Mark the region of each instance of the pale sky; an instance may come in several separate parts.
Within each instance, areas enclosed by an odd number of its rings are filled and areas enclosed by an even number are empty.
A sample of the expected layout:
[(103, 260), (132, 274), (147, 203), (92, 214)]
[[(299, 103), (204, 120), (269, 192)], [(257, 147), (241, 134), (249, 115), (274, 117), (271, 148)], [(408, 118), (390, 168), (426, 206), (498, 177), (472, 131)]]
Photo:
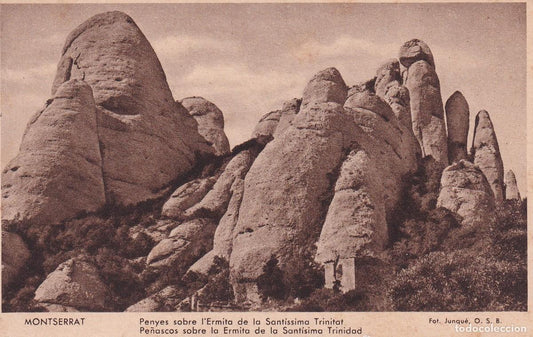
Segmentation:
[(318, 71), (334, 65), (349, 86), (373, 77), (378, 66), (388, 59), (396, 57), (402, 43), (413, 38), (423, 39), (433, 51), (444, 103), (455, 90), (460, 90), (469, 102), (471, 114), (470, 139), (475, 115), (482, 108), (489, 112), (494, 123), (505, 167), (515, 172), (521, 193), (526, 195), (526, 19), (525, 4), (476, 4), (174, 4), (12, 5), (1, 5), (0, 19), (1, 31), (1, 164), (2, 168), (15, 156), (27, 121), (48, 99), (57, 64), (64, 41), (70, 31), (94, 14), (111, 10), (121, 10), (131, 16), (151, 43), (162, 64), (175, 99), (191, 96), (202, 96), (216, 104), (224, 113), (226, 133), (233, 147), (248, 138), (262, 114), (280, 108), (282, 101), (301, 96), (307, 81)]

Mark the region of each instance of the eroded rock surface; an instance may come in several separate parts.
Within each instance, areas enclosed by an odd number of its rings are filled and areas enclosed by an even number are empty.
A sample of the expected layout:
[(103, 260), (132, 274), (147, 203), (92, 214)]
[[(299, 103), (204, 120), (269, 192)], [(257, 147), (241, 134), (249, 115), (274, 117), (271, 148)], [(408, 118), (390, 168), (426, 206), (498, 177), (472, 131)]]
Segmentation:
[(446, 127), (444, 121), (444, 112), (442, 100), (440, 92), (440, 82), (436, 73), (432, 55), (426, 44), (417, 39), (406, 42), (400, 51), (400, 61), (403, 66), (407, 67), (404, 78), (404, 84), (409, 90), (413, 132), (418, 140), (422, 149), (423, 156), (427, 156), (431, 155), (434, 159), (446, 166), (448, 162), (448, 157)]
[(442, 174), (441, 183), (441, 189), (436, 206), (446, 208), (462, 217), (462, 224), (465, 226), (486, 226), (495, 220), (495, 204), (494, 195), (488, 182), (482, 171), (475, 165), (466, 160), (462, 160), (447, 167)]
[(36, 114), (27, 126), (18, 154), (2, 172), (2, 219), (44, 224), (51, 223), (53, 224), (74, 216), (83, 211), (96, 211), (106, 203), (104, 184), (102, 177), (102, 158), (100, 154), (97, 125), (96, 108), (91, 88), (86, 82), (74, 79), (66, 82), (57, 88), (53, 97), (42, 110)]
[(181, 104), (175, 103), (159, 61), (148, 41), (130, 17), (120, 12), (108, 12), (94, 16), (75, 29), (68, 37), (63, 50), (52, 92), (56, 92), (65, 79), (83, 79), (92, 88), (97, 110), (97, 127), (102, 157), (102, 170), (107, 202), (128, 205), (160, 196), (169, 183), (188, 172), (195, 164), (198, 155), (214, 151), (198, 133), (196, 121)]
[(55, 271), (48, 275), (46, 279), (38, 288), (35, 293), (35, 300), (42, 303), (53, 304), (84, 310), (101, 311), (105, 310), (108, 306), (106, 302), (109, 300), (110, 294), (108, 288), (102, 281), (96, 268), (91, 264), (79, 258), (73, 258), (57, 266)]
[(209, 142), (214, 149), (216, 155), (224, 155), (230, 152), (229, 142), (224, 131), (224, 117), (222, 111), (214, 104), (201, 97), (190, 97), (182, 100), (180, 103), (185, 107), (198, 123), (198, 133), (202, 136)]
[(467, 141), (469, 126), (469, 107), (467, 102), (462, 93), (456, 90), (447, 101), (445, 106), (448, 137), (448, 158), (450, 163), (458, 161), (462, 159), (467, 159)]
[(490, 185), (493, 192), (496, 204), (502, 204), (504, 197), (504, 171), (503, 164), (496, 135), (493, 124), (487, 111), (481, 110), (476, 116), (474, 133), (472, 151), (473, 161), (481, 170), (486, 177)]
[(505, 187), (506, 199), (509, 200), (521, 200), (521, 198), (516, 179), (514, 172), (510, 169), (505, 175)]

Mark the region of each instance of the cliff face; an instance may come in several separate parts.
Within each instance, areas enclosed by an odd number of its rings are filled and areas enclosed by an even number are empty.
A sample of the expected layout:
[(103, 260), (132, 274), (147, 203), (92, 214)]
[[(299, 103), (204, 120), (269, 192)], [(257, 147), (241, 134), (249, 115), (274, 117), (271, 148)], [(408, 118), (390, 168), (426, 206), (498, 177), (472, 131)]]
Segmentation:
[[(228, 273), (218, 273), (230, 285), (236, 302), (260, 302), (268, 268), (276, 268), (283, 274), (299, 273), (302, 263), (323, 267), (326, 288), (356, 289), (360, 262), (371, 260), (380, 265), (389, 263), (388, 251), (399, 215), (417, 177), (431, 164), (442, 179), (437, 206), (450, 210), (466, 228), (489, 222), (496, 204), (503, 201), (503, 167), (493, 126), (484, 110), (477, 117), (470, 163), (466, 149), (469, 109), (463, 94), (456, 92), (446, 103), (446, 123), (433, 56), (428, 46), (420, 40), (407, 41), (400, 49), (399, 59), (385, 62), (374, 79), (349, 88), (336, 68), (319, 71), (302, 91), (302, 98), (289, 100), (281, 108), (262, 117), (249, 140), (230, 151), (222, 112), (212, 103), (198, 96), (175, 102), (155, 53), (132, 19), (121, 12), (108, 12), (91, 18), (68, 35), (52, 90), (53, 96), (28, 125), (18, 156), (4, 170), (2, 180), (2, 220), (31, 238), (43, 227), (64, 222), (66, 232), (81, 212), (96, 214), (102, 208), (119, 210), (152, 202), (155, 206), (149, 224), (132, 223), (115, 230), (125, 239), (142, 246), (144, 252), (129, 261), (147, 279), (159, 278), (148, 288), (147, 298), (131, 308), (139, 308), (149, 302), (152, 309), (161, 308), (158, 292), (171, 293), (175, 301), (164, 301), (175, 309), (184, 297), (177, 284), (163, 284), (163, 272), (171, 270), (180, 281), (199, 275), (211, 275), (226, 260)], [(81, 254), (61, 264), (39, 288), (34, 298), (49, 310), (100, 309), (109, 307), (103, 299), (111, 289), (98, 274), (97, 261), (88, 260)], [(9, 271), (5, 284), (15, 281), (30, 253), (15, 259), (11, 247), (26, 246), (19, 236), (9, 232), (15, 244), (5, 246), (4, 255)], [(84, 288), (99, 290), (97, 303), (71, 290), (75, 282), (82, 282)], [(68, 280), (62, 276), (68, 268), (91, 272), (88, 280)], [(508, 199), (520, 199), (513, 174), (506, 181)], [(420, 192), (439, 194), (437, 189)], [(419, 187), (429, 182), (417, 181)]]

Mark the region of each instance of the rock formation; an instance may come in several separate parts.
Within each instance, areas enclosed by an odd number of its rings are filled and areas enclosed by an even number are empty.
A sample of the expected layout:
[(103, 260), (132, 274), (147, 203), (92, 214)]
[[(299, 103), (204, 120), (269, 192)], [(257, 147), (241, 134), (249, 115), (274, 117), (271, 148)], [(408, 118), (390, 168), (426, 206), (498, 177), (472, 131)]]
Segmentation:
[(483, 173), (477, 166), (466, 160), (461, 160), (449, 166), (443, 172), (441, 180), (441, 189), (437, 203), (437, 207), (442, 207), (446, 208), (462, 217), (462, 224), (465, 226), (482, 226), (486, 227), (494, 221), (495, 202), (491, 187), (488, 182)]
[(35, 300), (40, 303), (45, 304), (53, 304), (85, 310), (96, 311), (104, 311), (107, 307), (107, 302), (109, 295), (109, 291), (99, 276), (98, 271), (93, 265), (81, 258), (73, 258), (59, 265), (54, 272), (51, 273), (35, 292)]
[(444, 120), (444, 112), (440, 90), (440, 83), (436, 73), (432, 54), (426, 44), (419, 40), (414, 39), (407, 42), (401, 47), (399, 59), (402, 65), (407, 68), (405, 72), (404, 79), (405, 86), (409, 89), (413, 132), (418, 140), (422, 149), (423, 156), (427, 156), (431, 155), (434, 159), (446, 166), (448, 162), (447, 140), (446, 131)]
[(280, 119), (281, 112), (279, 109), (274, 111), (270, 112), (261, 117), (261, 118), (252, 133), (252, 138), (258, 138), (256, 139), (264, 138), (269, 141), (271, 140), (276, 129)]
[(3, 172), (2, 181), (2, 220), (12, 220), (44, 223), (55, 223), (74, 216), (83, 211), (96, 211), (106, 203), (104, 184), (102, 177), (102, 159), (98, 143), (96, 108), (91, 89), (84, 81), (72, 79), (59, 86), (43, 110), (37, 113), (28, 125), (21, 144), (19, 154), (8, 165)]
[(519, 190), (517, 184), (515, 175), (513, 171), (509, 169), (505, 175), (505, 195), (507, 200), (521, 200), (521, 198)]
[[(250, 296), (244, 285), (241, 290), (241, 283), (256, 279), (262, 272), (262, 268), (273, 254), (278, 258), (282, 266), (290, 266), (290, 262), (298, 245), (309, 244), (317, 240), (325, 207), (324, 202), (337, 167), (343, 158), (343, 149), (347, 140), (342, 131), (349, 121), (338, 101), (346, 96), (346, 87), (337, 70), (328, 69), (315, 75), (304, 92), (303, 107), (293, 120), (293, 125), (288, 127), (279, 137), (272, 140), (256, 159), (245, 179), (244, 193), (238, 220), (234, 232), (233, 246), (230, 259), (230, 265), (234, 287), (240, 295)], [(330, 98), (338, 102), (327, 102)]]
[(301, 106), (301, 110), (305, 110), (310, 104), (316, 104), (330, 102), (343, 105), (347, 96), (347, 87), (340, 73), (334, 68), (329, 68), (319, 72), (313, 77), (304, 90)]
[(470, 113), (468, 104), (461, 92), (455, 91), (448, 99), (445, 106), (448, 137), (448, 158), (450, 163), (458, 161), (462, 159), (467, 159), (467, 141), (469, 125), (469, 119)]
[(177, 219), (182, 219), (183, 215), (186, 210), (200, 202), (211, 189), (217, 180), (213, 176), (201, 179), (196, 179), (181, 186), (171, 195), (169, 200), (163, 205), (162, 214), (165, 217)]
[(130, 17), (120, 12), (108, 12), (93, 17), (74, 30), (68, 37), (64, 47), (52, 90), (53, 94), (66, 78), (83, 79), (92, 88), (97, 109), (97, 125), (99, 145), (102, 158), (102, 172), (107, 202), (128, 205), (159, 196), (162, 189), (172, 181), (189, 171), (195, 164), (197, 154), (212, 151), (204, 139), (197, 133), (197, 123), (180, 104), (175, 103), (158, 59), (149, 43)]
[(80, 212), (93, 212), (105, 205), (130, 205), (162, 196), (170, 184), (191, 170), (200, 158), (212, 153), (223, 154), (230, 150), (223, 130), (223, 116), (216, 106), (202, 99), (186, 99), (185, 103), (201, 123), (200, 130), (207, 140), (198, 133), (198, 124), (182, 105), (174, 101), (161, 66), (150, 44), (130, 17), (120, 12), (109, 12), (94, 16), (74, 30), (68, 37), (62, 52), (52, 90), (53, 95), (43, 110), (36, 114), (28, 126), (18, 155), (3, 172), (3, 219), (44, 223), (56, 223), (74, 216)]
[(261, 117), (252, 134), (252, 137), (264, 143), (268, 142), (275, 137), (279, 136), (283, 132), (291, 125), (295, 116), (299, 111), (302, 100), (294, 98), (294, 99), (284, 102), (281, 110), (276, 110), (268, 113)]
[(209, 142), (214, 149), (216, 155), (224, 155), (230, 152), (229, 142), (224, 132), (224, 118), (222, 112), (217, 106), (201, 97), (190, 97), (182, 100), (180, 102), (194, 118), (198, 124), (198, 133), (202, 136)]
[(147, 257), (146, 263), (150, 266), (160, 268), (172, 268), (182, 270), (182, 273), (199, 258), (212, 249), (213, 237), (215, 231), (216, 225), (212, 219), (206, 218), (199, 218), (181, 224), (172, 230), (169, 237), (161, 241), (152, 249)]
[(406, 42), (401, 46), (399, 54), (399, 61), (404, 67), (408, 68), (414, 63), (418, 61), (422, 60), (428, 63), (431, 67), (435, 68), (434, 58), (430, 49), (428, 45), (424, 42), (418, 39), (413, 39)]
[(501, 204), (504, 199), (504, 172), (503, 164), (495, 131), (489, 115), (487, 111), (483, 110), (476, 115), (473, 142), (471, 152), (474, 164), (478, 166), (486, 177), (492, 189), (495, 198), (496, 204)]
[[(325, 287), (357, 291), (377, 309), (388, 308), (380, 283), (401, 267), (395, 264), (398, 243), (407, 246), (406, 251), (436, 248), (461, 221), (460, 231), (486, 227), (494, 221), (496, 204), (503, 202), (503, 167), (494, 130), (488, 114), (481, 110), (476, 119), (471, 158), (467, 158), (469, 107), (461, 92), (455, 92), (446, 103), (447, 134), (439, 83), (431, 50), (422, 40), (409, 40), (400, 49), (399, 60), (389, 60), (378, 69), (375, 78), (349, 88), (336, 68), (321, 70), (308, 83), (300, 99), (294, 98), (260, 119), (249, 140), (231, 150), (224, 130), (224, 116), (216, 105), (198, 96), (175, 101), (153, 49), (130, 17), (117, 11), (94, 16), (75, 30), (66, 41), (52, 90), (53, 96), (28, 125), (18, 156), (5, 168), (2, 179), (2, 217), (7, 223), (3, 232), (3, 284), (15, 295), (20, 278), (28, 278), (25, 269), (31, 254), (41, 253), (43, 270), (62, 262), (35, 291), (34, 300), (47, 311), (125, 310), (130, 312), (172, 310), (190, 309), (202, 296), (216, 302), (220, 293), (235, 304), (262, 306), (261, 280), (266, 279), (290, 288), (300, 278), (304, 288), (317, 270), (325, 270)], [(507, 173), (505, 183), (507, 199), (520, 199), (513, 172)], [(409, 237), (434, 228), (418, 228), (433, 223), (440, 232), (420, 244)], [(110, 269), (125, 264), (117, 281)], [(131, 295), (118, 294), (125, 283), (133, 289)], [(87, 235), (87, 242), (79, 246), (79, 236)], [(78, 255), (82, 249), (95, 256)], [(117, 259), (105, 259), (111, 251)], [(85, 218), (82, 212), (96, 212)], [(288, 298), (301, 296), (291, 292)]]
[(26, 268), (26, 265), (30, 257), (30, 252), (21, 237), (14, 233), (3, 230), (2, 233), (2, 285), (4, 288), (13, 283)]
[(400, 73), (400, 66), (398, 60), (390, 60), (382, 65), (378, 70), (376, 74), (376, 78), (374, 87), (375, 93), (389, 104), (392, 110), (400, 122), (406, 127), (410, 129), (412, 128), (412, 124), (410, 106), (410, 101), (409, 90), (402, 84), (403, 80)]

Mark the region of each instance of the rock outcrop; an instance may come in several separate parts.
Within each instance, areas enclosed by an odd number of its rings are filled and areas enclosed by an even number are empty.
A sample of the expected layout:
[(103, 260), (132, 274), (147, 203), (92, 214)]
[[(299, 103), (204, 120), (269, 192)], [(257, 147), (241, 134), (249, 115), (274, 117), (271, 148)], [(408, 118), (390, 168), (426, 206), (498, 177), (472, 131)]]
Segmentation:
[(93, 17), (74, 30), (68, 37), (64, 47), (52, 90), (53, 94), (66, 79), (83, 79), (92, 88), (97, 110), (97, 126), (100, 151), (102, 155), (102, 171), (107, 203), (130, 205), (159, 196), (168, 184), (189, 171), (195, 165), (197, 156), (213, 151), (202, 136), (198, 134), (196, 121), (181, 104), (175, 103), (159, 61), (148, 41), (130, 17), (120, 12), (107, 12)]
[(301, 104), (301, 110), (305, 110), (309, 105), (330, 102), (343, 105), (347, 97), (347, 87), (341, 75), (337, 69), (333, 68), (328, 68), (317, 73), (307, 85), (304, 91)]
[(425, 43), (417, 39), (406, 42), (401, 48), (399, 58), (403, 66), (407, 67), (404, 77), (404, 84), (409, 90), (413, 132), (420, 144), (423, 156), (431, 156), (445, 167), (448, 163), (448, 155), (446, 129), (444, 121), (444, 112), (440, 89), (440, 83), (437, 75), (435, 71), (435, 66), (431, 52)]
[[(341, 282), (341, 290), (346, 291), (355, 289), (355, 265), (367, 258), (378, 259), (389, 241), (389, 218), (392, 218), (402, 196), (404, 178), (417, 170), (417, 161), (420, 156), (418, 144), (410, 129), (402, 124), (385, 101), (372, 91), (373, 87), (367, 83), (350, 89), (350, 94), (344, 106), (346, 112), (358, 127), (354, 133), (354, 143), (351, 151), (342, 164), (334, 189), (334, 195), (328, 209), (317, 246), (316, 261), (324, 265), (326, 272), (326, 287), (333, 287), (336, 280)], [(342, 278), (338, 280), (339, 268), (343, 269)]]
[(30, 252), (21, 237), (17, 234), (3, 230), (2, 233), (2, 286), (5, 287), (16, 281), (21, 272), (26, 269), (26, 265), (30, 257)]
[(206, 178), (193, 180), (181, 186), (171, 195), (169, 200), (163, 205), (162, 212), (162, 216), (177, 219), (182, 219), (185, 211), (189, 208), (200, 202), (211, 189), (217, 180), (213, 177)]
[[(245, 178), (244, 193), (237, 223), (235, 227), (230, 265), (234, 287), (241, 296), (246, 287), (240, 284), (254, 280), (262, 273), (262, 268), (273, 254), (279, 259), (282, 268), (290, 266), (290, 262), (295, 256), (294, 251), (299, 245), (311, 244), (318, 239), (323, 215), (327, 206), (324, 202), (336, 170), (344, 156), (343, 149), (347, 140), (343, 134), (343, 129), (350, 124), (350, 120), (339, 103), (346, 94), (346, 88), (343, 80), (335, 69), (327, 69), (314, 77), (306, 88), (301, 110), (293, 120), (292, 124), (279, 137), (272, 140), (258, 156)], [(249, 298), (253, 294), (243, 294)], [(326, 102), (331, 99), (338, 102)]]
[(281, 112), (280, 110), (276, 110), (268, 113), (262, 116), (252, 133), (252, 138), (260, 139), (264, 139), (270, 141), (272, 138), (280, 120)]
[(465, 226), (481, 226), (486, 227), (494, 221), (495, 217), (495, 204), (494, 195), (488, 182), (482, 171), (475, 165), (465, 160), (461, 160), (447, 167), (443, 172), (441, 180), (441, 189), (437, 203), (437, 207), (443, 207), (459, 215), (462, 219), (461, 223)]
[(102, 177), (102, 161), (98, 140), (96, 108), (91, 88), (85, 81), (73, 79), (60, 85), (43, 110), (37, 113), (29, 123), (23, 138), (19, 153), (8, 165), (2, 173), (2, 220), (9, 220), (33, 222), (42, 224), (55, 223), (74, 216), (83, 211), (96, 211), (106, 203), (104, 184)]
[(104, 311), (108, 306), (107, 301), (109, 300), (110, 294), (108, 289), (101, 279), (96, 268), (91, 264), (81, 258), (72, 258), (58, 266), (35, 291), (35, 300), (40, 303), (49, 304), (55, 304), (63, 306), (75, 308), (79, 310)]
[(489, 115), (487, 111), (481, 110), (476, 116), (474, 133), (471, 154), (473, 158), (473, 162), (478, 166), (486, 177), (490, 185), (493, 192), (496, 204), (501, 204), (504, 199), (504, 168), (495, 131)]
[(374, 88), (376, 94), (388, 103), (401, 124), (410, 129), (412, 128), (412, 124), (410, 106), (410, 100), (409, 91), (403, 84), (403, 80), (400, 73), (400, 66), (398, 60), (390, 60), (382, 65), (378, 70), (376, 74), (376, 78)]
[(299, 111), (302, 100), (294, 98), (294, 99), (284, 102), (281, 110), (276, 110), (268, 113), (261, 117), (252, 134), (252, 137), (264, 143), (266, 143), (278, 136), (290, 126), (295, 116)]
[(510, 169), (505, 175), (505, 195), (507, 200), (521, 200), (521, 198), (516, 179), (514, 172)]
[(198, 124), (198, 133), (202, 136), (209, 142), (214, 149), (216, 155), (224, 155), (230, 152), (229, 142), (225, 133), (224, 132), (224, 117), (222, 111), (214, 104), (201, 97), (191, 97), (181, 100), (180, 102), (194, 118)]
[(455, 91), (448, 99), (445, 106), (448, 138), (448, 158), (450, 163), (458, 161), (462, 159), (467, 159), (467, 141), (469, 126), (469, 117), (470, 115), (468, 103), (461, 92)]
[(172, 230), (168, 238), (162, 240), (151, 250), (147, 257), (146, 263), (150, 266), (160, 268), (171, 268), (179, 270), (182, 274), (199, 258), (212, 249), (213, 238), (216, 227), (216, 223), (211, 219), (207, 218), (199, 218), (181, 224)]
[(401, 46), (399, 54), (399, 61), (404, 67), (408, 68), (414, 63), (418, 61), (423, 60), (435, 69), (435, 64), (433, 56), (431, 51), (429, 47), (425, 42), (418, 39), (413, 39), (406, 42)]

